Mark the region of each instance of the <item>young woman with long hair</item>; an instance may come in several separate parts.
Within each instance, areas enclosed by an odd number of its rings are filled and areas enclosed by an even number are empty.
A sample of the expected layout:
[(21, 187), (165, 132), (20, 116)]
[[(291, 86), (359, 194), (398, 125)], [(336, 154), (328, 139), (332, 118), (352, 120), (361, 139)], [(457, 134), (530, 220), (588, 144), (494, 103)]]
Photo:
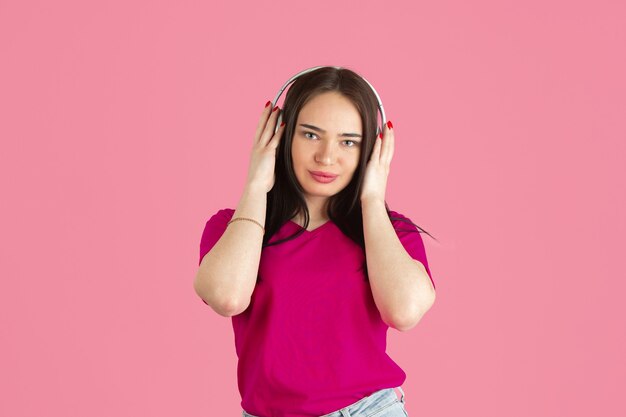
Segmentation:
[[(394, 148), (394, 130), (390, 121), (377, 136), (378, 98), (367, 81), (349, 68), (321, 67), (298, 77), (286, 94), (282, 110), (268, 101), (261, 115), (254, 138), (246, 186), (237, 207), (219, 209), (206, 223), (200, 243), (199, 271), (194, 282), (195, 292), (220, 315), (232, 318), (238, 362), (237, 372), (243, 417), (384, 417), (407, 416), (402, 386), (407, 374), (386, 354), (386, 333), (390, 326), (403, 332), (415, 326), (435, 301), (435, 288), (419, 229), (408, 217), (389, 209), (384, 196)], [(279, 113), (284, 121), (276, 128)], [(400, 400), (393, 389), (402, 391)]]

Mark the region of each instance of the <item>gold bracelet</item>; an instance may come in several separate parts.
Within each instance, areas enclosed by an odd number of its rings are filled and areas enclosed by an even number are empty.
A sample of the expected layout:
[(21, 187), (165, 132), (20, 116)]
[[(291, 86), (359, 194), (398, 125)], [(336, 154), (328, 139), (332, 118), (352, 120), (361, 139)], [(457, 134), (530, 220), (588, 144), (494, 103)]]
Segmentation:
[(238, 218), (232, 219), (227, 223), (227, 226), (231, 223), (238, 220), (245, 220), (253, 222), (260, 226), (263, 231), (264, 234), (265, 232), (264, 226), (255, 220), (249, 218), (239, 217)]

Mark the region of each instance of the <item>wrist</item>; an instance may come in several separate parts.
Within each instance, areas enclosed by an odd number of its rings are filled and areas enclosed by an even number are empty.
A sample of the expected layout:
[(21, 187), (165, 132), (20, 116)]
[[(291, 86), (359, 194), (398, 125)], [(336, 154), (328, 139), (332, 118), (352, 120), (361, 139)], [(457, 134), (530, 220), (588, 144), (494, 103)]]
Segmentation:
[(246, 195), (263, 196), (267, 194), (267, 193), (264, 188), (254, 183), (247, 183), (244, 188), (244, 194)]
[(375, 206), (380, 205), (385, 206), (385, 200), (378, 197), (365, 197), (360, 199), (361, 203), (361, 206)]

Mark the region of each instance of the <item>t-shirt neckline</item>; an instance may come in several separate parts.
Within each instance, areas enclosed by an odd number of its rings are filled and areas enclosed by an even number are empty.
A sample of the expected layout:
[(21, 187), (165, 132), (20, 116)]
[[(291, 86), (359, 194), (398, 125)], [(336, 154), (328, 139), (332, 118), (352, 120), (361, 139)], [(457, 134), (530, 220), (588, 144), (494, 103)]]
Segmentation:
[(328, 225), (332, 223), (333, 222), (329, 219), (324, 223), (312, 230), (308, 230), (304, 228), (300, 225), (292, 220), (287, 221), (294, 225), (299, 229), (303, 229), (305, 234), (310, 234), (318, 232), (319, 230), (324, 228), (328, 226)]

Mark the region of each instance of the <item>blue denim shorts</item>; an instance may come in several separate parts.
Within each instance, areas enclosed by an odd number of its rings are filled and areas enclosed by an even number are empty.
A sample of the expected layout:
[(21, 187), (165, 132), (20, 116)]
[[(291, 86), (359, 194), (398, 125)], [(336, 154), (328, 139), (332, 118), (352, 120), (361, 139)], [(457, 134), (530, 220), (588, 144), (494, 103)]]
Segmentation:
[[(404, 393), (401, 387), (397, 387), (401, 394), (401, 398), (399, 400), (393, 388), (388, 388), (377, 391), (348, 406), (331, 413), (319, 417), (409, 417), (405, 409), (404, 404), (405, 404)], [(244, 410), (242, 410), (242, 417), (263, 417), (249, 414)]]

